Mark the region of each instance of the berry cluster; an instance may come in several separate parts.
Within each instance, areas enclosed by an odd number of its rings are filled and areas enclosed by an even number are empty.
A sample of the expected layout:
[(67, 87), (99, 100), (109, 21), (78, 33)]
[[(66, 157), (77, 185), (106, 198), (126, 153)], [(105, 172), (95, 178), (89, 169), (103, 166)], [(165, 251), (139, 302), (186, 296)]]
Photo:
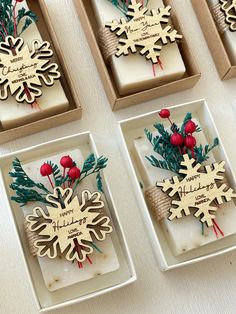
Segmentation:
[[(81, 175), (81, 170), (76, 166), (74, 161), (73, 160), (70, 156), (63, 156), (60, 160), (60, 164), (63, 168), (63, 174), (62, 179), (64, 179), (66, 174), (66, 169), (69, 169), (68, 173), (67, 171), (68, 180), (72, 181), (73, 182), (77, 179), (79, 179)], [(50, 182), (51, 186), (53, 186), (50, 176), (51, 175), (53, 174), (53, 168), (51, 164), (49, 163), (44, 163), (40, 168), (40, 172), (43, 177), (46, 176), (48, 177)]]
[[(170, 141), (173, 146), (175, 146), (179, 147), (180, 151), (184, 153), (186, 153), (186, 149), (190, 149), (192, 153), (192, 157), (194, 157), (194, 149), (196, 145), (196, 139), (192, 134), (197, 131), (197, 126), (192, 120), (188, 120), (184, 126), (184, 135), (183, 135), (178, 131), (174, 127), (173, 129), (173, 133), (171, 136)], [(172, 127), (174, 125), (170, 119), (170, 111), (167, 109), (162, 109), (159, 114), (161, 118), (169, 120)]]

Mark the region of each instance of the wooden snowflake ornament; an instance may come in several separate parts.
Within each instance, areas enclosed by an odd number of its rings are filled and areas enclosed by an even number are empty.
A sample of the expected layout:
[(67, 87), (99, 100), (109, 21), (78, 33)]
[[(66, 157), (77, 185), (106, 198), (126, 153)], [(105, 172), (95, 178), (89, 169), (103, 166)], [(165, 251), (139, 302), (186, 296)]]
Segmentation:
[(231, 31), (236, 31), (236, 0), (220, 0), (221, 5), (221, 9), (224, 13), (225, 15), (225, 19), (228, 24)]
[[(232, 198), (236, 198), (236, 195), (231, 188), (229, 188), (224, 184), (216, 183), (223, 180), (224, 178), (221, 174), (225, 172), (224, 166), (226, 162), (215, 163), (211, 166), (209, 165), (205, 166), (205, 172), (199, 172), (201, 165), (197, 163), (194, 167), (195, 160), (189, 158), (188, 154), (184, 154), (184, 161), (180, 164), (187, 169), (182, 169), (178, 171), (186, 177), (180, 181), (179, 177), (175, 176), (170, 180), (166, 180), (162, 183), (157, 183), (157, 186), (162, 187), (163, 192), (167, 192), (170, 197), (173, 197), (176, 193), (180, 200), (173, 200), (171, 204), (173, 205), (170, 209), (170, 214), (169, 219), (180, 218), (184, 216), (181, 214), (190, 215), (190, 209), (194, 208), (198, 210), (194, 213), (194, 217), (200, 217), (200, 221), (207, 224), (208, 228), (213, 225), (214, 214), (217, 210), (216, 202), (221, 205), (225, 199), (226, 202), (230, 202)], [(168, 190), (172, 190), (169, 193)]]
[(41, 88), (43, 83), (48, 86), (52, 86), (55, 80), (60, 78), (60, 74), (58, 70), (58, 64), (50, 62), (50, 58), (53, 56), (53, 52), (50, 48), (49, 42), (41, 42), (37, 40), (33, 41), (31, 51), (28, 45), (24, 44), (24, 40), (19, 37), (15, 38), (11, 36), (7, 36), (5, 41), (0, 43), (0, 99), (4, 100), (8, 98), (9, 93), (15, 96), (17, 102), (23, 102), (25, 101), (30, 104), (35, 102), (36, 97), (40, 97), (42, 94)]
[(73, 190), (69, 188), (63, 189), (60, 187), (56, 187), (53, 194), (47, 195), (46, 199), (52, 206), (46, 206), (47, 212), (40, 207), (34, 207), (33, 214), (26, 216), (29, 230), (38, 234), (38, 239), (34, 242), (34, 246), (38, 249), (37, 255), (40, 257), (47, 256), (52, 259), (57, 257), (60, 254), (65, 254), (67, 260), (72, 261), (76, 260), (79, 262), (83, 262), (89, 254), (93, 253), (93, 244), (94, 240), (103, 241), (106, 239), (106, 235), (113, 230), (110, 224), (110, 218), (104, 215), (101, 211), (104, 207), (104, 203), (101, 199), (101, 194), (98, 192), (91, 193), (87, 190), (83, 191), (81, 197), (81, 203), (76, 195), (72, 200)]
[(150, 60), (154, 63), (158, 63), (158, 59), (162, 50), (162, 46), (167, 44), (169, 39), (171, 43), (183, 37), (169, 25), (163, 28), (163, 25), (168, 23), (169, 21), (171, 6), (151, 10), (151, 15), (146, 15), (148, 9), (141, 4), (136, 2), (136, 0), (131, 0), (131, 3), (128, 8), (127, 16), (132, 18), (127, 22), (125, 18), (121, 18), (120, 21), (115, 20), (105, 25), (110, 28), (112, 32), (117, 31), (115, 35), (120, 36), (125, 34), (126, 38), (120, 38), (118, 44), (116, 56), (127, 55), (129, 54), (129, 49), (132, 53), (136, 53), (136, 47), (142, 47), (140, 54), (145, 56), (147, 60)]

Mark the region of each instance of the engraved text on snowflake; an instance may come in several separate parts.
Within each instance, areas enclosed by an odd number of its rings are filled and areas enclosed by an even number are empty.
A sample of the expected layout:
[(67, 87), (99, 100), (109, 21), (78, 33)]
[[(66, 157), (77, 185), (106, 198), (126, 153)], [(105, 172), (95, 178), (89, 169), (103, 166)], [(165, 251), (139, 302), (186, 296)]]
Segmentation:
[(73, 190), (69, 188), (64, 189), (56, 187), (53, 194), (49, 194), (46, 199), (52, 205), (47, 207), (47, 212), (38, 206), (33, 210), (33, 214), (25, 217), (29, 224), (29, 229), (33, 232), (38, 233), (39, 238), (34, 244), (38, 251), (37, 255), (41, 257), (46, 256), (50, 258), (55, 258), (59, 254), (65, 253), (67, 260), (71, 261), (75, 260), (82, 262), (87, 258), (85, 257), (93, 252), (93, 244), (94, 240), (104, 241), (107, 234), (112, 232), (112, 228), (110, 225), (110, 218), (104, 215), (101, 211), (104, 207), (104, 203), (99, 192), (90, 193), (88, 190), (83, 190), (80, 203), (76, 195), (72, 200)]
[[(171, 221), (175, 218), (181, 218), (183, 213), (186, 215), (190, 215), (190, 209), (193, 208), (197, 209), (194, 215), (196, 217), (200, 217), (201, 222), (206, 223), (208, 227), (212, 226), (215, 215), (211, 212), (216, 212), (218, 208), (215, 202), (221, 204), (225, 201), (227, 202), (236, 197), (236, 195), (231, 188), (229, 188), (224, 184), (216, 183), (223, 180), (224, 177), (221, 174), (225, 172), (224, 166), (225, 162), (215, 163), (212, 166), (208, 165), (205, 168), (205, 172), (199, 172), (200, 164), (193, 165), (196, 161), (192, 158), (191, 160), (187, 154), (184, 157), (184, 161), (180, 164), (187, 169), (181, 169), (179, 172), (185, 176), (180, 182), (179, 177), (175, 176), (170, 180), (166, 180), (162, 183), (157, 183), (157, 186), (161, 186), (163, 191), (168, 193), (171, 198), (176, 194), (178, 194), (180, 200), (173, 200), (169, 218)], [(166, 191), (172, 190), (169, 192)]]
[(127, 55), (129, 54), (129, 48), (133, 54), (137, 51), (136, 48), (138, 46), (142, 47), (140, 54), (143, 55), (154, 63), (157, 63), (162, 49), (162, 46), (167, 44), (169, 39), (170, 42), (174, 42), (178, 39), (182, 39), (182, 35), (178, 34), (170, 25), (163, 27), (163, 25), (168, 23), (169, 21), (171, 6), (168, 6), (164, 8), (159, 8), (158, 11), (154, 9), (151, 10), (151, 15), (146, 14), (148, 10), (146, 7), (142, 7), (142, 4), (136, 2), (136, 0), (131, 0), (131, 4), (127, 13), (127, 17), (131, 17), (130, 21), (126, 21), (126, 18), (121, 18), (120, 22), (116, 20), (106, 24), (113, 32), (117, 30), (116, 35), (120, 36), (125, 33), (126, 38), (120, 38), (117, 50), (116, 56)]
[(50, 58), (53, 56), (53, 52), (50, 48), (50, 44), (46, 42), (41, 43), (37, 40), (33, 41), (31, 52), (28, 45), (24, 45), (24, 41), (21, 37), (16, 38), (9, 36), (4, 40), (6, 41), (0, 43), (0, 99), (4, 100), (8, 98), (8, 94), (15, 95), (17, 102), (22, 102), (33, 103), (38, 96), (39, 98), (42, 94), (40, 87), (43, 87), (42, 82), (48, 86), (53, 86), (55, 79), (59, 79), (60, 75), (58, 69), (58, 64), (50, 62)]

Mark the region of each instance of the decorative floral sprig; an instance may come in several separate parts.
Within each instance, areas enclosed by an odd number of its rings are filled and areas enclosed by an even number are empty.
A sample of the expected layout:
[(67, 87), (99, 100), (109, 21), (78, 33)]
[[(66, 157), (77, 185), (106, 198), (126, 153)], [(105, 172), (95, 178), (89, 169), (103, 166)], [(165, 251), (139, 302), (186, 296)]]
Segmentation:
[(159, 114), (161, 118), (169, 120), (170, 124), (170, 132), (164, 128), (163, 124), (159, 123), (155, 123), (154, 127), (159, 134), (155, 135), (147, 129), (145, 129), (145, 133), (148, 139), (152, 145), (154, 151), (164, 159), (157, 159), (154, 155), (146, 156), (146, 159), (150, 162), (152, 166), (168, 170), (173, 172), (179, 175), (179, 170), (182, 168), (181, 163), (183, 160), (183, 155), (187, 153), (189, 157), (193, 157), (196, 161), (196, 162), (201, 164), (209, 158), (209, 152), (213, 149), (220, 144), (218, 138), (215, 138), (212, 145), (205, 145), (205, 147), (201, 144), (197, 147), (197, 142), (195, 137), (192, 135), (196, 132), (202, 132), (201, 128), (195, 124), (192, 120), (192, 113), (187, 113), (181, 126), (179, 128), (170, 118), (170, 111), (167, 109), (162, 109)]
[[(63, 170), (59, 168), (59, 166), (50, 161), (45, 162), (40, 168), (40, 173), (43, 177), (47, 177), (51, 185), (52, 189), (59, 186), (72, 188), (74, 192), (82, 180), (91, 175), (96, 174), (97, 187), (99, 192), (103, 192), (101, 173), (99, 172), (107, 166), (108, 159), (106, 157), (102, 156), (96, 159), (93, 153), (91, 153), (84, 162), (81, 170), (76, 164), (70, 156), (63, 156), (60, 161), (60, 164)], [(13, 162), (13, 171), (9, 173), (14, 182), (9, 186), (17, 194), (10, 199), (24, 206), (30, 202), (38, 201), (47, 204), (46, 196), (51, 193), (43, 184), (34, 182), (27, 174), (24, 170), (19, 159), (17, 157)], [(66, 168), (69, 171), (66, 173)]]
[[(25, 1), (23, 0), (0, 0), (0, 42), (5, 40), (6, 37), (10, 35), (14, 37), (17, 37), (21, 35), (32, 23), (37, 22), (37, 15), (30, 10), (27, 10), (24, 8), (19, 9), (17, 13), (17, 7), (18, 3)], [(22, 27), (18, 31), (20, 23), (22, 23)]]
[[(131, 0), (107, 0), (110, 2), (124, 15), (126, 16), (126, 14), (128, 10), (128, 9), (129, 4), (130, 6)], [(143, 0), (142, 3), (143, 6), (147, 6), (149, 2), (149, 0)]]

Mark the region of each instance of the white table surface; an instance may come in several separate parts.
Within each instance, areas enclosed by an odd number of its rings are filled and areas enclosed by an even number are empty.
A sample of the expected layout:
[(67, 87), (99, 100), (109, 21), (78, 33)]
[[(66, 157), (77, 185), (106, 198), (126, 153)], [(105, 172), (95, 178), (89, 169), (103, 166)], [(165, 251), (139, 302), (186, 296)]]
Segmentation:
[[(169, 313), (202, 313), (236, 313), (236, 251), (225, 255), (183, 268), (165, 273), (160, 272), (154, 259), (148, 239), (141, 219), (139, 214), (138, 205), (132, 189), (131, 181), (127, 174), (126, 166), (118, 145), (117, 121), (164, 107), (203, 98), (207, 100), (235, 172), (236, 172), (236, 151), (235, 147), (236, 135), (236, 120), (232, 102), (236, 94), (236, 79), (223, 82), (219, 79), (214, 64), (191, 5), (190, 0), (175, 0), (178, 11), (182, 17), (182, 22), (188, 30), (188, 37), (202, 73), (202, 78), (195, 88), (157, 100), (131, 107), (115, 113), (111, 111), (92, 57), (79, 21), (71, 0), (47, 0), (56, 30), (60, 35), (60, 41), (64, 48), (65, 55), (72, 73), (76, 79), (83, 107), (83, 116), (81, 120), (30, 136), (1, 146), (0, 153), (2, 154), (67, 135), (89, 130), (93, 133), (99, 152), (108, 156), (110, 160), (106, 173), (134, 261), (138, 277), (138, 282), (125, 288), (103, 296), (54, 312), (60, 314), (85, 313)], [(19, 250), (16, 244), (16, 240), (6, 209), (6, 204), (2, 201), (0, 205), (0, 314), (19, 314), (38, 313), (36, 309)], [(4, 192), (0, 186), (0, 195)]]

